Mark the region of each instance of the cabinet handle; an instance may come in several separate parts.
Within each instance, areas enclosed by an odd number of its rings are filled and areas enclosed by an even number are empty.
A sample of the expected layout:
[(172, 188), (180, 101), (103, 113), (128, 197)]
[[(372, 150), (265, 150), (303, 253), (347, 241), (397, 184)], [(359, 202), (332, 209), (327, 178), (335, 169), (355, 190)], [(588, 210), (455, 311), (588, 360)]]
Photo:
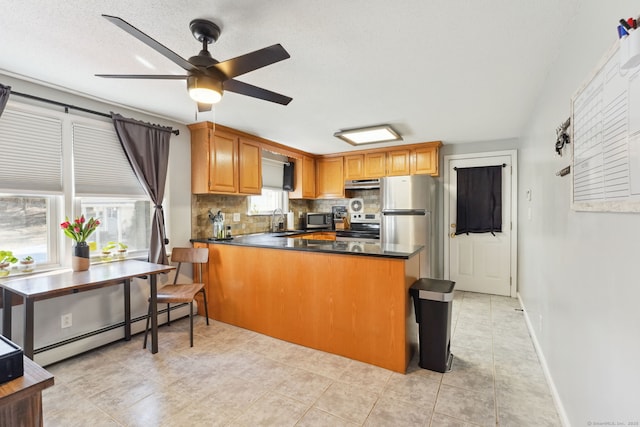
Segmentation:
[(451, 238), (455, 238), (455, 236), (456, 236), (454, 232), (453, 231), (450, 235)]

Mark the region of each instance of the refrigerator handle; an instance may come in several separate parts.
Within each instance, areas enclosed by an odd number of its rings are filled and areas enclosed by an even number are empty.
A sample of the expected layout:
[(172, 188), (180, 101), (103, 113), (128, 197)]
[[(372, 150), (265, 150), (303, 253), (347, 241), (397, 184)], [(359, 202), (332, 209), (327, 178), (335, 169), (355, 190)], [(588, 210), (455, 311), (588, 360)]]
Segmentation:
[(426, 211), (423, 209), (386, 209), (382, 211), (382, 215), (384, 216), (393, 215), (400, 216), (398, 215), (414, 216), (419, 215), (417, 216), (422, 216), (426, 215)]

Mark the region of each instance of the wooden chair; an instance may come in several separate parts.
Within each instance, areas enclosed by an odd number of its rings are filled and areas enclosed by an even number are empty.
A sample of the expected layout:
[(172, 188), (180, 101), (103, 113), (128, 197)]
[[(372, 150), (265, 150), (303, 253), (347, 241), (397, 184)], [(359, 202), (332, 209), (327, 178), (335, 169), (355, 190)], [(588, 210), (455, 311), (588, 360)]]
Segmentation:
[[(208, 262), (208, 256), (209, 252), (207, 248), (173, 248), (170, 261), (178, 263), (173, 284), (166, 285), (157, 291), (157, 303), (167, 303), (167, 325), (170, 325), (170, 303), (189, 303), (190, 307), (190, 346), (193, 347), (193, 302), (197, 293), (202, 292), (203, 296), (206, 320), (206, 324), (209, 325), (209, 320), (206, 294), (202, 278), (202, 264)], [(194, 276), (194, 283), (181, 284), (177, 283), (182, 263), (190, 263), (197, 267), (197, 278)], [(143, 348), (146, 348), (147, 342), (147, 336), (150, 328), (151, 306), (150, 300), (146, 324)]]

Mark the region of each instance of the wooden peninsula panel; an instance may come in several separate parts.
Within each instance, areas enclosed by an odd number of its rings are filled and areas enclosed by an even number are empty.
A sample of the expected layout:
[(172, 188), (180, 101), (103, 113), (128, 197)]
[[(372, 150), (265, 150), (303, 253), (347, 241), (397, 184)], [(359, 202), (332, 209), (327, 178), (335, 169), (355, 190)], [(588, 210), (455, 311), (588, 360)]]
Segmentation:
[(417, 328), (408, 289), (418, 277), (419, 257), (414, 256), (408, 259), (333, 254), (217, 244), (209, 244), (210, 256), (206, 282), (210, 316), (217, 320), (305, 346), (336, 354), (399, 372), (405, 372), (412, 354), (417, 346)]

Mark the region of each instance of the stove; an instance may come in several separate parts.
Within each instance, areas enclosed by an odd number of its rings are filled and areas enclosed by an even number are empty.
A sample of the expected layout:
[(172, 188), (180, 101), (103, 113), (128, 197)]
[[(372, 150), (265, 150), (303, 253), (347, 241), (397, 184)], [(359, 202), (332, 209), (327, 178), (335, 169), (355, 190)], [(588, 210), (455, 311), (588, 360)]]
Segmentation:
[(350, 213), (350, 228), (347, 230), (336, 230), (336, 241), (347, 241), (369, 243), (380, 243), (380, 214), (378, 213), (371, 214), (359, 213)]

